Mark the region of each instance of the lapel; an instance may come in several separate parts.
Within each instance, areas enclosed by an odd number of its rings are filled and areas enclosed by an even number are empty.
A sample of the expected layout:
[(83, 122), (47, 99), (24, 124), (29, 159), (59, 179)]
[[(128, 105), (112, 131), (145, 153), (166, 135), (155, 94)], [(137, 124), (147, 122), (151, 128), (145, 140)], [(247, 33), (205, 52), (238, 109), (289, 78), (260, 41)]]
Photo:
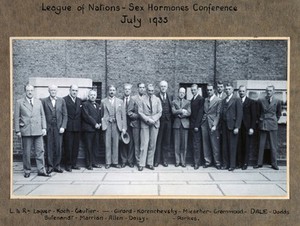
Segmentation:
[[(232, 96), (228, 103), (228, 105), (227, 110), (228, 110), (234, 101), (234, 96)], [(226, 99), (225, 97), (225, 101), (226, 103)]]
[(276, 102), (275, 98), (274, 97), (273, 95), (271, 103), (269, 104), (268, 100), (265, 99), (267, 104), (268, 105), (266, 105), (268, 110), (272, 108)]
[(246, 97), (244, 103), (243, 102), (243, 107), (247, 107), (250, 101), (248, 97)]
[(217, 96), (215, 96), (210, 103), (209, 109), (210, 109), (215, 105), (217, 101), (215, 100), (217, 100)]
[(90, 107), (92, 110), (93, 111), (97, 113), (97, 109), (98, 107), (96, 103), (96, 109), (94, 106), (92, 102), (88, 100)]
[(52, 103), (50, 99), (50, 95), (47, 99), (46, 97), (46, 102), (51, 111), (52, 111), (53, 108)]
[[(112, 107), (111, 103), (112, 102), (110, 102), (108, 97), (103, 101), (105, 101), (105, 105), (109, 113), (110, 114), (112, 110), (113, 105)], [(115, 104), (116, 100), (115, 98), (114, 104)]]
[[(149, 97), (150, 96), (146, 96), (145, 100), (147, 107), (148, 105), (149, 110), (151, 110), (150, 106)], [(152, 108), (153, 106), (153, 95), (152, 97)]]
[[(33, 110), (33, 108), (27, 100), (26, 97), (25, 97), (23, 101), (23, 105), (29, 110), (30, 110), (31, 113)], [(34, 101), (34, 105), (32, 106), (34, 106), (36, 101)]]

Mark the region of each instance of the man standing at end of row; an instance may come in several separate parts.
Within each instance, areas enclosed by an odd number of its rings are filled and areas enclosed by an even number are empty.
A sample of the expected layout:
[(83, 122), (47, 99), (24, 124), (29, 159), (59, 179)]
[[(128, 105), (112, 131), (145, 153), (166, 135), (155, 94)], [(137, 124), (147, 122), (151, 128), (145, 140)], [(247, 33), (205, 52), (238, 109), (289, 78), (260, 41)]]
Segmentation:
[(55, 172), (62, 173), (63, 171), (60, 166), (61, 162), (62, 154), (62, 144), (63, 134), (67, 125), (68, 116), (67, 115), (67, 110), (64, 98), (59, 98), (55, 95), (57, 95), (57, 86), (53, 85), (49, 85), (48, 89), (50, 96), (46, 98), (42, 99), (47, 125), (47, 136), (45, 137), (46, 143), (46, 152), (48, 169), (47, 173), (49, 174), (54, 171)]
[(49, 177), (50, 175), (46, 173), (45, 167), (44, 150), (43, 138), (46, 134), (46, 121), (43, 106), (40, 100), (33, 97), (34, 87), (28, 83), (24, 88), (26, 96), (23, 98), (18, 100), (16, 105), (14, 118), (15, 122), (15, 130), (16, 134), (21, 140), (21, 145), (23, 149), (23, 163), (24, 177), (29, 179), (31, 171), (31, 155), (32, 145), (34, 145), (35, 158), (38, 172), (38, 176), (44, 176)]
[(259, 145), (258, 164), (253, 168), (261, 168), (263, 164), (263, 160), (265, 144), (266, 140), (269, 138), (270, 145), (271, 149), (271, 165), (274, 170), (279, 170), (277, 163), (277, 156), (278, 142), (277, 137), (278, 125), (278, 121), (281, 115), (281, 104), (280, 100), (276, 99), (274, 96), (275, 86), (271, 85), (266, 88), (266, 97), (259, 100), (258, 105), (259, 103), (259, 109), (260, 115), (259, 119), (260, 139)]
[(127, 129), (126, 114), (124, 105), (121, 99), (115, 97), (116, 91), (116, 87), (111, 84), (108, 88), (108, 97), (102, 100), (101, 104), (102, 126), (102, 130), (104, 131), (105, 143), (105, 159), (106, 163), (105, 168), (107, 169), (111, 167), (111, 165), (117, 168), (121, 168), (121, 166), (118, 162), (119, 154), (119, 140), (121, 131), (124, 135)]
[(187, 144), (188, 140), (189, 120), (188, 116), (189, 117), (191, 113), (190, 101), (184, 99), (186, 92), (185, 88), (180, 88), (178, 94), (178, 98), (173, 101), (172, 104), (172, 112), (174, 115), (174, 121), (173, 125), (174, 137), (175, 159), (175, 167), (177, 167), (181, 164), (182, 167), (186, 167), (186, 160)]
[(147, 90), (148, 96), (145, 96), (142, 101), (138, 108), (138, 112), (141, 118), (141, 135), (140, 133), (141, 140), (140, 161), (138, 169), (141, 172), (146, 165), (146, 162), (149, 169), (154, 170), (153, 164), (157, 138), (160, 122), (159, 120), (162, 114), (162, 107), (160, 99), (154, 95), (154, 87), (152, 84), (148, 84)]
[(77, 160), (79, 149), (80, 136), (81, 128), (81, 120), (82, 100), (77, 97), (78, 93), (78, 85), (71, 85), (69, 91), (69, 95), (65, 96), (64, 98), (66, 105), (68, 117), (67, 126), (65, 131), (64, 136), (65, 168), (66, 171), (70, 172), (74, 169), (77, 170), (81, 169), (77, 166)]
[(172, 97), (167, 94), (168, 84), (166, 81), (161, 81), (159, 85), (160, 87), (160, 91), (157, 95), (157, 96), (160, 100), (162, 105), (162, 115), (160, 118), (160, 126), (158, 134), (156, 147), (155, 156), (155, 165), (153, 166), (157, 167), (160, 163), (161, 164), (165, 167), (169, 166), (168, 165), (167, 161), (168, 157), (168, 153), (170, 145), (171, 134), (172, 126), (172, 118), (171, 103), (173, 99)]
[(222, 145), (223, 165), (223, 169), (227, 169), (232, 172), (236, 166), (236, 159), (237, 145), (239, 129), (240, 128), (243, 115), (243, 109), (241, 100), (233, 95), (233, 86), (229, 83), (225, 85), (225, 90), (227, 97), (222, 100), (221, 116), (222, 136)]

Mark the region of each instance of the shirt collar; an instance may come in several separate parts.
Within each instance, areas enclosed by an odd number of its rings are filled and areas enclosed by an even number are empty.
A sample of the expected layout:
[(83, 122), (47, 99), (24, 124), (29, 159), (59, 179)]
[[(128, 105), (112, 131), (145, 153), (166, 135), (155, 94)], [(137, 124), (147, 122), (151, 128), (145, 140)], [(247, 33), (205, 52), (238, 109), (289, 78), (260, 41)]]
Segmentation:
[(50, 96), (49, 96), (51, 101), (56, 100), (57, 100), (57, 97), (54, 97), (54, 98)]
[(33, 100), (34, 98), (29, 99), (27, 96), (26, 99), (28, 102), (29, 104), (31, 100), (32, 104), (33, 104)]
[(76, 97), (75, 98), (73, 97), (69, 94), (70, 97), (75, 103)]
[(233, 94), (233, 93), (225, 99), (229, 100), (228, 101), (232, 98)]
[(208, 99), (211, 101), (215, 98), (215, 94), (214, 94)]
[(245, 95), (242, 99), (241, 97), (242, 102), (244, 102), (246, 98), (246, 97)]

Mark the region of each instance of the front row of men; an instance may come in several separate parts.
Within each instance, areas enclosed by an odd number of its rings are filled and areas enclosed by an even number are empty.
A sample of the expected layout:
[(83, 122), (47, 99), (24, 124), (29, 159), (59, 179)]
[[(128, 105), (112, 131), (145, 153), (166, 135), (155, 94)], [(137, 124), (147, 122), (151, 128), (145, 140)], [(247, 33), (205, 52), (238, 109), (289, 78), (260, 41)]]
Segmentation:
[[(267, 86), (266, 91), (266, 97), (258, 101), (258, 112), (256, 108), (256, 103), (246, 96), (246, 86), (239, 86), (239, 97), (233, 96), (233, 88), (231, 84), (217, 83), (217, 94), (211, 84), (207, 86), (208, 97), (204, 99), (198, 93), (198, 88), (195, 84), (190, 87), (193, 97), (191, 101), (185, 99), (186, 91), (183, 87), (179, 89), (177, 98), (173, 98), (166, 93), (168, 86), (167, 81), (161, 81), (160, 86), (160, 91), (159, 95), (154, 95), (154, 86), (150, 83), (145, 94), (146, 86), (142, 83), (138, 83), (138, 95), (130, 96), (132, 84), (124, 84), (124, 100), (115, 97), (116, 89), (113, 85), (108, 87), (108, 97), (102, 100), (100, 105), (95, 102), (97, 95), (96, 91), (91, 90), (88, 95), (88, 100), (84, 102), (78, 97), (78, 86), (72, 85), (68, 96), (61, 98), (56, 97), (57, 86), (49, 86), (49, 97), (40, 100), (33, 97), (34, 89), (32, 85), (25, 85), (26, 98), (18, 100), (15, 111), (15, 129), (18, 137), (22, 138), (23, 154), (24, 177), (29, 177), (31, 169), (30, 158), (31, 148), (34, 143), (38, 173), (41, 176), (49, 176), (53, 171), (59, 173), (63, 172), (60, 165), (62, 157), (62, 143), (64, 143), (65, 171), (70, 171), (80, 169), (77, 165), (80, 135), (82, 133), (85, 149), (86, 169), (91, 170), (102, 166), (96, 162), (96, 155), (99, 150), (100, 130), (103, 131), (105, 146), (105, 169), (112, 167), (123, 168), (128, 164), (130, 168), (136, 163), (140, 172), (146, 167), (152, 170), (160, 164), (167, 167), (168, 151), (170, 143), (171, 129), (173, 129), (175, 156), (175, 167), (181, 166), (186, 168), (186, 156), (188, 141), (188, 135), (190, 130), (194, 161), (193, 166), (197, 170), (201, 164), (205, 168), (215, 165), (216, 169), (227, 169), (231, 171), (238, 167), (247, 169), (250, 150), (258, 116), (260, 135), (258, 162), (253, 168), (262, 167), (266, 138), (270, 139), (272, 159), (272, 168), (278, 170), (277, 161), (277, 122), (281, 114), (281, 108), (280, 101), (274, 98), (274, 86)], [(129, 143), (120, 142), (120, 136), (128, 135), (130, 139)], [(47, 170), (45, 168), (43, 135), (45, 138)], [(121, 163), (119, 165), (119, 152)]]

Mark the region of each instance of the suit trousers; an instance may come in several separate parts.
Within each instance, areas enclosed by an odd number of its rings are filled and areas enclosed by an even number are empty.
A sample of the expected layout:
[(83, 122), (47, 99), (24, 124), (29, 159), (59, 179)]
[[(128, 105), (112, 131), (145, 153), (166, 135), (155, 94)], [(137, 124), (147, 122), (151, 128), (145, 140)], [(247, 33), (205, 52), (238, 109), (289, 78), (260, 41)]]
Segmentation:
[(205, 164), (210, 165), (214, 162), (215, 165), (221, 165), (221, 159), (220, 140), (220, 133), (218, 129), (218, 128), (213, 132), (211, 132), (211, 128), (209, 126), (208, 121), (205, 121), (201, 126), (202, 135), (203, 147), (204, 156)]
[(139, 166), (140, 158), (140, 130), (142, 129), (138, 128), (134, 128), (136, 127), (132, 128), (133, 137), (134, 149), (135, 151), (134, 152), (137, 166), (138, 164)]
[(86, 167), (92, 167), (93, 164), (96, 164), (96, 159), (97, 153), (99, 150), (99, 148), (100, 132), (98, 131), (94, 132), (84, 132), (83, 135), (85, 147), (85, 153), (86, 163)]
[(223, 166), (227, 168), (235, 168), (236, 166), (236, 158), (237, 148), (238, 134), (234, 134), (233, 132), (234, 131), (229, 129), (225, 126), (223, 126), (222, 129), (222, 152), (223, 162)]
[(46, 173), (45, 168), (44, 149), (43, 137), (41, 136), (22, 136), (23, 156), (23, 163), (24, 173), (30, 173), (31, 171), (31, 163), (30, 159), (31, 155), (32, 145), (34, 146), (35, 157), (38, 173)]
[(132, 129), (129, 125), (127, 128), (127, 132), (130, 138), (130, 142), (127, 144), (122, 143), (124, 142), (120, 142), (120, 153), (121, 161), (124, 165), (125, 164), (128, 162), (129, 164), (133, 164), (134, 160), (135, 146), (134, 148), (133, 133)]
[(47, 130), (47, 136), (45, 136), (46, 145), (46, 149), (47, 163), (48, 168), (60, 169), (60, 165), (62, 156), (62, 143), (63, 135), (59, 133), (59, 129), (57, 127), (56, 123), (52, 125)]
[(202, 157), (201, 155), (203, 151), (202, 151), (201, 134), (201, 128), (199, 128), (198, 132), (195, 132), (193, 128), (191, 132), (192, 138), (193, 154), (194, 164), (197, 165), (202, 165)]
[(120, 135), (119, 133), (116, 122), (112, 122), (108, 123), (108, 126), (104, 133), (105, 139), (105, 158), (106, 164), (118, 164), (118, 160), (119, 144)]
[(161, 160), (165, 163), (167, 163), (168, 157), (168, 153), (170, 145), (171, 134), (172, 128), (172, 124), (171, 120), (161, 120), (160, 122), (160, 126), (157, 139), (155, 154), (155, 163), (159, 164), (160, 162), (161, 164)]
[(258, 159), (258, 165), (263, 165), (264, 150), (267, 137), (268, 138), (269, 138), (271, 150), (271, 165), (273, 166), (277, 166), (277, 151), (278, 147), (277, 136), (277, 130), (269, 131), (262, 131), (261, 129), (260, 134), (259, 150)]
[(139, 166), (145, 166), (147, 161), (147, 165), (152, 165), (153, 167), (154, 161), (154, 157), (156, 144), (158, 132), (158, 129), (154, 126), (150, 126), (146, 128), (141, 128), (140, 135), (141, 144), (140, 151), (140, 161)]
[(242, 123), (240, 130), (239, 131), (238, 145), (237, 154), (237, 162), (238, 166), (242, 167), (244, 165), (248, 165), (249, 163), (249, 157), (251, 148), (252, 140), (253, 135), (249, 135), (249, 129), (248, 131)]
[(66, 131), (65, 130), (64, 137), (64, 149), (65, 163), (65, 167), (69, 167), (76, 166), (77, 162), (78, 155), (79, 149), (80, 136), (80, 132)]
[(182, 124), (179, 129), (173, 129), (174, 135), (174, 142), (175, 154), (175, 158), (176, 164), (186, 164), (186, 157), (188, 138), (188, 129), (183, 128)]

